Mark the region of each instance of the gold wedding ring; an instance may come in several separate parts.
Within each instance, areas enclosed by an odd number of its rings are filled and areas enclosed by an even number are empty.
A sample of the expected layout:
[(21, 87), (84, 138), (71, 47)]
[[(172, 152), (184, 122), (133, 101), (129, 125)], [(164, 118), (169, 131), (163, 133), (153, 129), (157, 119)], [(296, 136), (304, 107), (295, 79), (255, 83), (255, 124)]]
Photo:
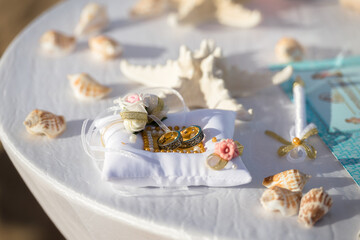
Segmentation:
[(181, 146), (182, 142), (182, 137), (179, 131), (169, 131), (171, 132), (167, 132), (158, 138), (157, 142), (160, 149), (165, 150), (172, 150), (177, 148)]
[(185, 129), (180, 132), (182, 137), (182, 143), (180, 147), (181, 148), (190, 148), (195, 146), (200, 143), (203, 139), (204, 138), (204, 134), (201, 128), (202, 127), (200, 127), (196, 125), (193, 125)]

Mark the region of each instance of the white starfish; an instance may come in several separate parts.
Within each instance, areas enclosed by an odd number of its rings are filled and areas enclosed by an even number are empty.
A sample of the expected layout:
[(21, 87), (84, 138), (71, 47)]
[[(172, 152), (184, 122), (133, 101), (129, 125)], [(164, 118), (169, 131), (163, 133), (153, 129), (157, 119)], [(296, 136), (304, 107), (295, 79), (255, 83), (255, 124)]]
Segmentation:
[(275, 75), (269, 71), (264, 71), (260, 73), (250, 73), (242, 71), (235, 67), (230, 67), (226, 66), (226, 60), (222, 56), (220, 48), (215, 46), (214, 41), (210, 40), (203, 40), (199, 50), (192, 52), (185, 46), (180, 46), (179, 57), (177, 60), (168, 60), (165, 65), (147, 66), (132, 65), (125, 60), (121, 61), (120, 67), (124, 75), (128, 78), (149, 87), (157, 87), (161, 86), (176, 89), (183, 97), (188, 107), (193, 108), (199, 107), (232, 110), (237, 112), (240, 120), (252, 120), (252, 109), (247, 110), (232, 97), (240, 97), (249, 95), (268, 86), (281, 83), (289, 79), (292, 74), (292, 67), (287, 67)]

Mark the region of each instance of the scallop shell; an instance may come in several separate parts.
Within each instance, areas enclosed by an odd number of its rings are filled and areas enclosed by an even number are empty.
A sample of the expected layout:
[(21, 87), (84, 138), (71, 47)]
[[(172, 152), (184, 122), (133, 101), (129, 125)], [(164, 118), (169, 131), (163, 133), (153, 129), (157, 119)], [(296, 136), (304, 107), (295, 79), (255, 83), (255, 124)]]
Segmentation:
[(281, 187), (293, 191), (302, 191), (303, 188), (307, 182), (311, 177), (310, 175), (304, 174), (300, 172), (301, 171), (294, 169), (292, 169), (264, 178), (263, 183), (264, 186), (268, 188), (275, 186)]
[(277, 58), (279, 62), (284, 63), (297, 61), (301, 61), (303, 59), (304, 55), (304, 49), (302, 45), (296, 40), (293, 38), (289, 38), (285, 37), (281, 39), (280, 39), (276, 45), (275, 49), (275, 53)]
[(102, 59), (109, 59), (114, 58), (121, 54), (122, 50), (122, 47), (114, 40), (108, 37), (101, 35), (89, 39), (89, 46), (92, 52), (98, 57)]
[(59, 32), (52, 30), (45, 32), (40, 39), (40, 45), (42, 49), (46, 52), (51, 54), (60, 55), (70, 53), (74, 49), (76, 42), (75, 38), (71, 36), (68, 36)]
[(330, 196), (324, 191), (322, 187), (320, 188), (316, 188), (312, 189), (306, 194), (303, 197), (300, 204), (300, 209), (298, 218), (298, 222), (302, 223), (303, 224), (307, 227), (311, 227), (327, 213), (332, 205), (333, 202)]
[(263, 207), (268, 210), (271, 211), (280, 211), (283, 216), (291, 216), (297, 214), (299, 207), (302, 195), (302, 193), (300, 192), (293, 192), (287, 189), (275, 186), (271, 188), (266, 190), (263, 194), (260, 200)]
[(66, 128), (66, 124), (65, 120), (63, 116), (58, 116), (52, 113), (46, 111), (35, 109), (27, 116), (24, 122), (25, 127), (26, 125), (26, 129), (30, 134), (39, 135), (45, 135), (50, 138), (54, 138), (63, 133)]
[(130, 11), (130, 15), (133, 17), (150, 17), (159, 15), (166, 11), (168, 7), (168, 1), (166, 0), (140, 0), (132, 7)]
[(75, 35), (79, 36), (86, 35), (93, 33), (97, 33), (102, 31), (107, 26), (109, 22), (106, 8), (104, 6), (94, 3), (88, 3), (84, 8), (81, 13), (79, 22), (76, 27), (75, 30)]
[(216, 6), (216, 17), (218, 21), (222, 24), (235, 27), (244, 28), (251, 28), (256, 26), (262, 21), (262, 16), (260, 12), (256, 10), (251, 10), (247, 9), (243, 6), (231, 0), (215, 0)]
[(104, 97), (110, 93), (112, 89), (102, 85), (95, 81), (92, 77), (85, 73), (69, 75), (68, 76), (69, 81), (76, 97), (80, 99), (100, 99)]

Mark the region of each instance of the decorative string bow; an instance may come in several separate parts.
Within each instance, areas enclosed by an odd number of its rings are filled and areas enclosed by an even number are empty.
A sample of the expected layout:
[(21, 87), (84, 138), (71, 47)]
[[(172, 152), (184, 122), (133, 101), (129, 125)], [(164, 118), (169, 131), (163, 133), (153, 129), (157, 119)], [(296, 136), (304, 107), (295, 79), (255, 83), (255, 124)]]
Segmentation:
[(292, 138), (292, 142), (288, 141), (277, 134), (271, 131), (265, 131), (265, 134), (273, 138), (283, 144), (285, 145), (281, 146), (280, 146), (277, 152), (280, 157), (282, 157), (286, 155), (292, 150), (299, 147), (301, 149), (305, 150), (306, 155), (302, 155), (304, 156), (294, 159), (289, 155), (288, 156), (288, 160), (300, 161), (304, 160), (306, 156), (308, 157), (311, 159), (315, 159), (317, 154), (317, 150), (305, 140), (309, 138), (309, 137), (318, 134), (318, 131), (314, 124), (309, 124), (304, 130), (301, 139), (297, 137)]

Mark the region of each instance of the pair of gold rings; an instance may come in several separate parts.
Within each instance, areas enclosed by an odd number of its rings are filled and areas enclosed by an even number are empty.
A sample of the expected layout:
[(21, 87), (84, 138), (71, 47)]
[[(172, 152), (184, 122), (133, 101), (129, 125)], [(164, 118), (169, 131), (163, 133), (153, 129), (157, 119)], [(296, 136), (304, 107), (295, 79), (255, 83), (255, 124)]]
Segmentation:
[(186, 128), (181, 131), (177, 131), (177, 130), (167, 132), (158, 138), (157, 142), (160, 149), (169, 150), (177, 149), (178, 148), (184, 148), (182, 149), (190, 148), (197, 145), (198, 144), (203, 140), (204, 136), (202, 129), (198, 126), (197, 125), (193, 125), (187, 128)]

